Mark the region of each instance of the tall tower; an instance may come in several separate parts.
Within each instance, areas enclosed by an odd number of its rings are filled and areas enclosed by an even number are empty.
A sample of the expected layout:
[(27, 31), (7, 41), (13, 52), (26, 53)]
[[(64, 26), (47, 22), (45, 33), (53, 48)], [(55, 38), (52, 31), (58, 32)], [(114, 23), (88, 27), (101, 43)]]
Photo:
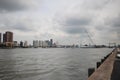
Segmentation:
[(6, 34), (4, 32), (3, 37), (3, 43), (7, 42), (6, 41)]
[(8, 31), (4, 34), (3, 35), (3, 43), (8, 47), (13, 47), (13, 32)]
[(1, 32), (0, 34), (0, 44), (1, 42)]
[(50, 39), (50, 47), (54, 46), (53, 45), (53, 39)]

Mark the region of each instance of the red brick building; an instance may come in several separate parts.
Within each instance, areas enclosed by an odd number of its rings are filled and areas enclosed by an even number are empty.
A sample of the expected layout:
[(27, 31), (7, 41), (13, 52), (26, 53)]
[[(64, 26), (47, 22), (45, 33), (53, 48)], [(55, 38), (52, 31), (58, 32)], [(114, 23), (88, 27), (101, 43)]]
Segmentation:
[(8, 47), (13, 47), (13, 32), (8, 31), (4, 34), (3, 35), (3, 43)]

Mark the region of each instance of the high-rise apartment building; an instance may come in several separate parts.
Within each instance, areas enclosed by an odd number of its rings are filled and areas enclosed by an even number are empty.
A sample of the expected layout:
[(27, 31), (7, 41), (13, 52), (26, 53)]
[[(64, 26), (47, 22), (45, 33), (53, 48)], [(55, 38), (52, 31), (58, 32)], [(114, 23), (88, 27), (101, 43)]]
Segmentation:
[(8, 31), (4, 34), (3, 35), (3, 42), (13, 42), (13, 33), (9, 31)]
[(13, 45), (13, 32), (7, 31), (7, 32), (3, 34), (3, 43), (8, 47), (12, 47)]

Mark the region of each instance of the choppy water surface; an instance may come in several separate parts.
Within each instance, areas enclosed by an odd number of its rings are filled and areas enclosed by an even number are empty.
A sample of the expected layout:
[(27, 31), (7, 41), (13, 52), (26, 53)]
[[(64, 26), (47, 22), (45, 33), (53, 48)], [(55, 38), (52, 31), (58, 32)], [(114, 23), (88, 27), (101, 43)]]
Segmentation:
[(79, 49), (81, 48), (73, 49), (60, 49), (56, 48), (46, 49), (38, 48), (34, 49), (30, 48), (32, 49), (0, 49), (0, 80), (85, 80), (87, 79), (88, 69), (88, 68), (97, 66), (96, 65), (97, 60), (98, 61), (112, 51), (112, 49), (105, 48), (91, 49)]

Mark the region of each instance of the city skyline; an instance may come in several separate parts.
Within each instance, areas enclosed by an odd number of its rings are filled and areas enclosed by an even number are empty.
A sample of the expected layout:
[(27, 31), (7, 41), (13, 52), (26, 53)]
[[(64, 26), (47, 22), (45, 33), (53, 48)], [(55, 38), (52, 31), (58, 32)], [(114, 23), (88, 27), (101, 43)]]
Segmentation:
[[(14, 32), (14, 40), (19, 41), (20, 43), (21, 40), (26, 41), (26, 40), (31, 43), (35, 40), (43, 40), (54, 39), (56, 43), (57, 41), (61, 44), (81, 44), (79, 43), (86, 44), (91, 43), (91, 42), (88, 36), (90, 36), (94, 43), (97, 44), (107, 44), (110, 42), (116, 42), (118, 45), (120, 42), (120, 22), (119, 24), (120, 18), (120, 12), (119, 8), (120, 2), (119, 0), (102, 0), (98, 1), (94, 0), (69, 0), (71, 1), (65, 0), (50, 0), (52, 1), (46, 0), (31, 0), (27, 1), (21, 0), (15, 1), (17, 0), (1, 0), (0, 3), (0, 32), (2, 33), (6, 31), (9, 31)], [(85, 32), (87, 31), (88, 33)]]
[(77, 47), (86, 48), (101, 48), (106, 47), (110, 48), (120, 46), (120, 44), (112, 43), (108, 43), (108, 45), (101, 44), (99, 45), (94, 44), (94, 41), (93, 44), (88, 43), (90, 44), (71, 44), (73, 45), (67, 44), (68, 45), (63, 44), (59, 44), (53, 41), (53, 39), (45, 40), (33, 40), (32, 44), (31, 42), (30, 44), (26, 39), (25, 41), (21, 40), (20, 42), (15, 40), (14, 39), (14, 33), (10, 31), (6, 31), (7, 32), (3, 33), (3, 37), (1, 32), (0, 34), (0, 47), (2, 48), (6, 48), (4, 47), (9, 48), (33, 48), (31, 47), (38, 48), (38, 47), (45, 48), (66, 48), (64, 47), (69, 48), (79, 48)]
[(56, 47), (56, 43), (53, 42), (53, 39), (47, 40), (33, 40), (33, 43), (32, 44), (27, 41), (28, 40), (22, 41), (23, 40), (19, 41), (21, 42), (14, 40), (14, 33), (10, 31), (7, 31), (3, 33), (0, 33), (0, 48), (32, 48), (30, 47), (39, 48), (37, 47), (46, 48), (53, 48), (54, 47), (55, 48)]

